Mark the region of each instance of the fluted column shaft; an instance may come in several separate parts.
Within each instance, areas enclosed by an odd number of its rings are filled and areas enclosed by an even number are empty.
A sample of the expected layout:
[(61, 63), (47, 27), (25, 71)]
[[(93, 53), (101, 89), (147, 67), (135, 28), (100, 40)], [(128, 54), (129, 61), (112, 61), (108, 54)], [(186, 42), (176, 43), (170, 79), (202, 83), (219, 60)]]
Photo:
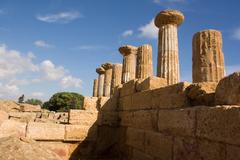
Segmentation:
[(166, 78), (169, 85), (172, 84), (178, 83), (180, 80), (179, 66), (178, 47), (178, 42), (177, 25), (175, 24), (166, 24), (168, 25), (164, 25), (159, 28), (159, 32), (158, 51), (158, 59), (157, 76), (164, 78)]
[(122, 83), (125, 83), (133, 79), (135, 79), (136, 71), (136, 55), (134, 54), (130, 54), (123, 57), (123, 62), (122, 77)]
[(113, 64), (112, 73), (112, 79), (111, 90), (111, 94), (115, 93), (114, 92), (115, 87), (121, 84), (122, 80), (122, 64)]
[(104, 88), (104, 96), (109, 97), (110, 96), (111, 86), (112, 73), (112, 69), (107, 69), (105, 72)]
[(147, 45), (145, 45), (138, 47), (137, 54), (137, 65), (136, 74), (136, 78), (140, 79), (144, 79), (153, 75), (152, 57), (152, 49), (151, 45), (145, 44)]
[(100, 97), (104, 96), (103, 95), (104, 84), (105, 74), (105, 70), (101, 67), (99, 68), (97, 68), (96, 71), (99, 75), (98, 78), (98, 92), (97, 96)]
[(222, 49), (222, 37), (221, 32), (220, 32), (216, 30), (205, 30), (195, 34), (193, 38), (193, 55), (192, 59), (193, 63), (192, 64), (193, 66), (192, 71), (193, 81), (194, 83), (201, 82), (219, 82), (225, 75), (224, 59), (224, 55)]
[(98, 93), (98, 79), (94, 79), (93, 88), (93, 97), (97, 97)]

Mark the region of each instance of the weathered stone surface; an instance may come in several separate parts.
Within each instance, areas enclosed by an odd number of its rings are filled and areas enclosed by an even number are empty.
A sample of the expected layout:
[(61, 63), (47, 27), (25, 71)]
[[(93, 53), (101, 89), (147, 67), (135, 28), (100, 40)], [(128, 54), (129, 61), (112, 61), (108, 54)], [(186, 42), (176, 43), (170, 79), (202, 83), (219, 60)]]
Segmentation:
[(225, 73), (224, 64), (224, 56), (222, 50), (222, 36), (220, 31), (214, 30), (205, 30), (200, 32), (199, 32), (194, 35), (192, 45), (193, 43), (193, 59), (192, 57), (193, 65), (192, 71), (193, 81), (194, 83), (201, 82), (217, 82), (224, 77)]
[(192, 105), (194, 106), (199, 105), (204, 105), (211, 106), (215, 104), (215, 92), (217, 85), (217, 83), (213, 82), (202, 82), (200, 83), (194, 83), (187, 87), (186, 91), (187, 97), (188, 97), (191, 104)]
[(156, 16), (155, 21), (155, 25), (159, 28), (158, 45), (158, 57), (157, 72), (157, 76), (162, 78), (166, 78), (167, 82), (169, 85), (173, 84), (178, 83), (180, 78), (179, 67), (178, 48), (178, 44), (177, 27), (183, 22), (184, 18), (183, 14), (179, 11), (175, 10), (166, 10), (162, 11)]
[(28, 122), (32, 121), (31, 122), (35, 121), (36, 117), (36, 113), (32, 112), (9, 112), (9, 119), (16, 120), (23, 122)]
[(103, 96), (104, 90), (104, 84), (105, 74), (104, 76), (105, 72), (104, 68), (100, 67), (96, 69), (96, 72), (99, 74), (98, 79), (98, 92), (97, 96), (99, 97)]
[(98, 79), (94, 79), (93, 84), (93, 97), (97, 97), (98, 93)]
[(121, 126), (125, 126), (130, 127), (133, 125), (133, 112), (125, 111), (121, 111), (120, 113), (119, 111), (120, 124)]
[(152, 107), (152, 91), (150, 90), (147, 91), (139, 92), (133, 94), (132, 97), (132, 105), (130, 109), (134, 110), (143, 109), (151, 109)]
[(95, 123), (97, 119), (97, 114), (99, 113), (94, 111), (78, 110), (70, 109), (69, 112), (69, 124), (73, 124), (86, 125), (86, 126), (91, 125)]
[(103, 95), (107, 97), (109, 97), (111, 92), (111, 88), (112, 72), (112, 64), (110, 63), (106, 63), (101, 66), (105, 69), (104, 87), (104, 93)]
[(64, 140), (65, 130), (65, 126), (61, 124), (45, 123), (29, 122), (31, 123), (28, 123), (27, 131), (26, 136), (29, 138), (36, 140)]
[(20, 105), (20, 110), (24, 112), (37, 112), (41, 111), (41, 106), (39, 105), (34, 105), (23, 103), (18, 104)]
[(154, 160), (154, 158), (149, 155), (148, 155), (143, 152), (136, 149), (133, 149), (132, 154), (132, 160)]
[(189, 102), (185, 92), (186, 88), (191, 84), (186, 82), (182, 82), (180, 83), (162, 88), (156, 89), (152, 91), (152, 107), (157, 108), (176, 108), (189, 106)]
[(0, 125), (1, 125), (3, 121), (7, 120), (9, 117), (8, 113), (4, 111), (0, 110)]
[(174, 110), (159, 110), (158, 124), (158, 128), (160, 132), (162, 132), (166, 134), (174, 135), (191, 136), (195, 137), (195, 123), (196, 125), (195, 116), (196, 116), (195, 109), (176, 109)]
[(126, 144), (135, 148), (141, 151), (144, 151), (144, 147), (145, 135), (144, 130), (137, 129), (131, 128), (127, 128), (127, 137)]
[(95, 140), (97, 137), (97, 126), (95, 125), (86, 126), (84, 125), (66, 125), (65, 137), (64, 141), (76, 141), (91, 140)]
[(136, 78), (140, 79), (144, 79), (153, 75), (153, 71), (152, 58), (152, 46), (148, 44), (144, 44), (146, 45), (141, 45), (143, 46), (138, 47), (137, 52), (137, 61), (136, 74)]
[(141, 91), (147, 90), (151, 90), (167, 86), (167, 82), (166, 79), (158, 77), (150, 76), (152, 77), (149, 77), (143, 80), (138, 80), (136, 83), (136, 91), (140, 92)]
[(119, 100), (119, 109), (120, 111), (125, 110), (132, 110), (132, 96), (124, 96), (126, 97), (121, 97)]
[(83, 105), (83, 109), (87, 110), (91, 110), (96, 111), (97, 109), (97, 104), (98, 98), (96, 97), (84, 97)]
[(184, 138), (176, 137), (174, 140), (174, 160), (206, 160), (226, 160), (225, 155), (225, 148), (223, 144), (209, 141), (203, 140), (198, 140), (191, 138)]
[(136, 92), (136, 88), (135, 85), (137, 80), (132, 80), (128, 82), (123, 84), (123, 85), (120, 91), (120, 97), (121, 97), (125, 96), (130, 95)]
[(157, 118), (158, 114), (157, 116), (157, 111), (155, 110), (141, 110), (133, 112), (132, 126), (133, 128), (137, 128), (147, 130), (151, 131), (150, 130), (158, 131), (157, 130), (157, 120), (158, 122)]
[(0, 110), (2, 110), (6, 112), (15, 111), (19, 111), (20, 109), (20, 107), (16, 102), (7, 100), (0, 100)]
[(13, 136), (21, 137), (25, 137), (26, 133), (26, 130), (27, 124), (22, 122), (18, 122), (13, 120), (5, 120), (5, 122), (4, 120), (0, 126), (0, 137), (5, 137), (15, 135)]
[(221, 80), (220, 81), (218, 85), (217, 85), (215, 98), (216, 104), (233, 104), (240, 105), (240, 72), (236, 72), (226, 77)]
[(25, 138), (10, 137), (0, 138), (0, 151), (1, 149), (0, 155), (0, 159), (3, 160), (48, 160), (62, 160), (62, 158), (53, 152), (51, 150), (47, 149), (36, 142), (32, 140), (29, 140)]
[(114, 126), (118, 126), (120, 121), (118, 114), (118, 112), (115, 112), (106, 111), (99, 113), (103, 115), (101, 116), (102, 120), (101, 124), (104, 125)]
[(228, 160), (236, 160), (240, 159), (240, 147), (235, 146), (231, 145), (227, 145), (226, 150), (226, 155), (227, 153), (226, 158)]
[(199, 108), (197, 111), (197, 136), (201, 138), (206, 138), (214, 141), (218, 141), (230, 144), (234, 144), (239, 145), (240, 143), (240, 115), (239, 117), (240, 111), (240, 107), (238, 106), (219, 106), (215, 107), (210, 107), (212, 108), (205, 107)]
[(160, 160), (171, 160), (172, 158), (172, 152), (173, 138), (170, 136), (166, 136), (160, 133), (154, 132), (146, 132), (145, 135), (145, 153), (146, 153), (155, 157), (159, 159)]

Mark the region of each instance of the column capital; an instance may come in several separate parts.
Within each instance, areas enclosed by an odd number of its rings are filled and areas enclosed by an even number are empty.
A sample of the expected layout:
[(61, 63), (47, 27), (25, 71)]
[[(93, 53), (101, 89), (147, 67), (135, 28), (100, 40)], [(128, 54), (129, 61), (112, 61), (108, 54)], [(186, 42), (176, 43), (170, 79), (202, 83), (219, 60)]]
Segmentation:
[(109, 69), (112, 69), (113, 64), (112, 66), (112, 64), (107, 62), (107, 63), (101, 65), (102, 68), (106, 70), (105, 71)]
[(155, 18), (155, 22), (154, 20), (155, 25), (159, 28), (162, 26), (169, 24), (174, 24), (178, 26), (180, 26), (184, 20), (184, 16), (183, 13), (177, 10), (166, 9), (168, 10), (164, 10), (158, 13), (158, 14)]
[(96, 69), (96, 72), (99, 74), (104, 74), (105, 73), (105, 69), (102, 67), (100, 67)]
[(137, 47), (129, 45), (123, 45), (125, 46), (121, 46), (119, 49), (119, 52), (124, 56), (126, 56), (130, 54), (137, 54)]

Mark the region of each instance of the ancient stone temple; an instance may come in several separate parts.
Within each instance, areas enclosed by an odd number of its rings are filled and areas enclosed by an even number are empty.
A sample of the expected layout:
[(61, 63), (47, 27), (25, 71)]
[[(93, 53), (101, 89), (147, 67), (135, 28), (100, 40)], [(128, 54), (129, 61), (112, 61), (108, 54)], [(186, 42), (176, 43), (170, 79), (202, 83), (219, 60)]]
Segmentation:
[(104, 77), (105, 72), (104, 68), (100, 67), (96, 69), (96, 71), (99, 75), (98, 80), (98, 92), (97, 96), (99, 97), (103, 96), (103, 95), (104, 89), (103, 91), (104, 87), (104, 81), (105, 77), (104, 79), (105, 75)]
[(220, 32), (216, 30), (205, 30), (199, 32), (194, 35), (192, 43), (193, 47), (192, 58), (192, 75), (193, 81), (194, 83), (201, 82), (218, 82), (223, 78), (225, 74), (224, 63), (224, 57), (222, 49), (222, 37), (221, 32)]
[(136, 75), (136, 61), (137, 47), (135, 47), (130, 45), (126, 45), (124, 46), (123, 46), (119, 48), (119, 52), (123, 55), (123, 60), (122, 77), (122, 83), (125, 83), (129, 81), (130, 80), (135, 79)]
[(177, 27), (181, 25), (184, 20), (184, 16), (180, 11), (174, 10), (163, 10), (156, 16), (155, 21), (155, 25), (159, 28), (158, 45), (158, 53), (157, 76), (159, 77), (166, 78), (169, 85), (172, 84), (178, 83), (180, 79), (179, 66), (178, 45), (178, 40)]
[(144, 44), (146, 45), (143, 45), (139, 47), (138, 46), (137, 55), (137, 63), (136, 74), (136, 78), (140, 79), (144, 79), (153, 75), (153, 71), (152, 56), (152, 46), (148, 44)]
[(111, 94), (115, 93), (114, 92), (115, 87), (116, 87), (121, 84), (122, 78), (122, 64), (113, 64), (112, 69), (112, 79), (111, 90)]
[(106, 64), (102, 64), (102, 66), (105, 70), (105, 74), (104, 85), (103, 89), (104, 88), (103, 94), (105, 97), (109, 97), (110, 96), (111, 88), (112, 72), (112, 64), (110, 63), (104, 63)]
[(97, 97), (98, 93), (98, 79), (94, 79), (93, 84), (93, 97)]

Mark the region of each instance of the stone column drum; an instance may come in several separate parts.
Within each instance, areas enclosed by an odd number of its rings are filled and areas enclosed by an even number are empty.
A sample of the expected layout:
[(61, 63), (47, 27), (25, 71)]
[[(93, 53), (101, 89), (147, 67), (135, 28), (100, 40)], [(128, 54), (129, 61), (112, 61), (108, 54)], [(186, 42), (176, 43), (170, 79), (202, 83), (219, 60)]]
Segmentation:
[(99, 75), (98, 80), (98, 94), (97, 95), (98, 97), (102, 97), (103, 95), (104, 80), (104, 75), (105, 71), (104, 68), (100, 67), (96, 69), (96, 71)]
[(98, 79), (94, 79), (93, 86), (93, 97), (97, 97), (98, 93)]
[(103, 95), (106, 97), (110, 97), (111, 89), (112, 72), (112, 64), (110, 63), (106, 63), (101, 66), (105, 69), (105, 75), (104, 84), (104, 88)]
[(123, 46), (119, 48), (119, 52), (123, 55), (123, 60), (122, 77), (122, 83), (125, 83), (133, 79), (135, 79), (136, 75), (136, 59), (137, 47), (135, 47), (130, 45), (127, 45)]
[(166, 78), (167, 82), (169, 85), (177, 83), (180, 81), (179, 65), (178, 44), (178, 40), (177, 27), (181, 25), (184, 20), (184, 16), (180, 11), (174, 10), (163, 10), (156, 16), (155, 21), (155, 25), (159, 28), (158, 45), (158, 55), (157, 72), (157, 76), (162, 78)]
[(193, 36), (193, 40), (192, 43), (193, 47), (192, 60), (192, 75), (193, 81), (194, 83), (201, 82), (218, 82), (225, 76), (224, 59), (224, 55), (222, 49), (222, 36), (220, 31), (214, 30), (205, 30), (197, 33)]
[(111, 94), (115, 93), (114, 92), (115, 87), (116, 87), (121, 84), (122, 80), (122, 64), (113, 64), (112, 73), (112, 79), (111, 90)]
[(136, 74), (136, 78), (140, 79), (144, 79), (153, 75), (152, 57), (152, 46), (148, 44), (144, 44), (146, 45), (143, 45), (139, 47), (138, 46), (137, 55), (137, 63)]

